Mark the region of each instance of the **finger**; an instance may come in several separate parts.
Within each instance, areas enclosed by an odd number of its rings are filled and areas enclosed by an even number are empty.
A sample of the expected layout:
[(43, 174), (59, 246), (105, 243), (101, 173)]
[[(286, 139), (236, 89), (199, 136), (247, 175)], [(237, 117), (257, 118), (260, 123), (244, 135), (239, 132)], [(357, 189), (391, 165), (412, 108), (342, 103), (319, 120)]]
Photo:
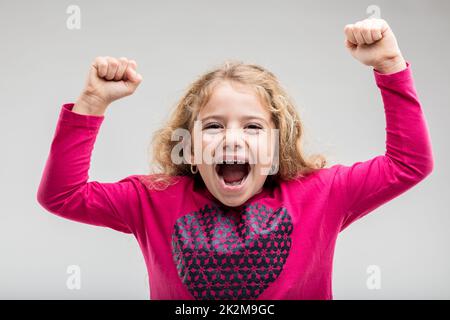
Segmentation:
[(132, 87), (136, 88), (142, 80), (142, 76), (135, 71), (132, 66), (129, 65), (125, 73), (127, 81)]
[(105, 77), (107, 73), (108, 68), (108, 64), (106, 58), (107, 57), (102, 57), (100, 56), (95, 58), (93, 65), (96, 68), (97, 72), (97, 76), (101, 78)]
[(352, 30), (354, 36), (356, 40), (358, 45), (361, 45), (365, 43), (365, 41), (362, 36), (361, 33), (361, 22), (357, 22)]
[(108, 57), (108, 69), (107, 74), (105, 78), (107, 80), (113, 80), (117, 71), (119, 65), (119, 61), (117, 59), (110, 57)]
[(346, 37), (346, 41), (347, 41), (353, 44), (353, 45), (357, 45), (357, 42), (355, 38), (352, 30), (353, 28), (353, 24), (349, 24), (344, 27), (344, 32)]
[(372, 24), (371, 20), (367, 19), (363, 21), (361, 27), (361, 34), (365, 42), (365, 44), (371, 44), (374, 42), (371, 34)]
[[(137, 64), (135, 60), (129, 60), (128, 63), (128, 68), (130, 68), (135, 71), (136, 71), (137, 67)], [(128, 78), (128, 73), (126, 72), (125, 71), (124, 78), (123, 80), (126, 81), (130, 78)]]
[(379, 40), (383, 38), (385, 33), (385, 32), (389, 30), (389, 26), (385, 20), (381, 19), (377, 19), (375, 23), (375, 27), (374, 27), (376, 35), (376, 37), (375, 38)]
[(134, 60), (130, 60), (129, 63), (129, 64), (136, 72), (137, 66), (137, 62)]
[(117, 81), (122, 80), (124, 74), (128, 66), (128, 59), (124, 57), (123, 57), (119, 59), (119, 66), (115, 75), (114, 80)]
[(390, 27), (389, 27), (388, 23), (384, 20), (382, 19), (378, 19), (379, 21), (380, 26), (382, 35), (387, 31), (388, 31)]
[(377, 41), (381, 39), (382, 38), (383, 38), (382, 34), (381, 33), (381, 28), (378, 26), (374, 26), (376, 27), (372, 28), (371, 33), (372, 33), (372, 37), (373, 41)]

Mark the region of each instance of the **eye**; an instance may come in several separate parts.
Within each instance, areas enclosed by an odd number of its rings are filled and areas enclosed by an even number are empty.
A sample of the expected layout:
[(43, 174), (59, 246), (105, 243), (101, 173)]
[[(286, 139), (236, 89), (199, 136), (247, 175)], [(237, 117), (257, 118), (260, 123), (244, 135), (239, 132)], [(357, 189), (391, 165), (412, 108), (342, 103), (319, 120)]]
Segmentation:
[(208, 129), (220, 129), (221, 127), (222, 126), (218, 123), (210, 123), (206, 125), (205, 125), (203, 129), (205, 130)]
[(263, 129), (262, 126), (261, 126), (257, 124), (250, 124), (244, 129), (247, 131), (253, 134), (257, 134), (259, 131)]

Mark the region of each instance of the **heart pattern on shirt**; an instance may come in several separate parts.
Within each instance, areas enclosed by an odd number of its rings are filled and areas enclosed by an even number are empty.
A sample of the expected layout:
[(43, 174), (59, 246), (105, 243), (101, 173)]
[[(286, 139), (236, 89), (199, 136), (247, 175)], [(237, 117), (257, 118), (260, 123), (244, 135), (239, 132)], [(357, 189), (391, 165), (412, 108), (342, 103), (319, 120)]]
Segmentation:
[(242, 211), (238, 211), (214, 204), (207, 205), (197, 211), (191, 212), (181, 217), (175, 222), (172, 237), (172, 252), (179, 276), (195, 299), (200, 300), (233, 299), (256, 299), (273, 282), (277, 279), (282, 270), (290, 251), (293, 226), (291, 218), (286, 208), (282, 207), (275, 210), (258, 203), (242, 206)]

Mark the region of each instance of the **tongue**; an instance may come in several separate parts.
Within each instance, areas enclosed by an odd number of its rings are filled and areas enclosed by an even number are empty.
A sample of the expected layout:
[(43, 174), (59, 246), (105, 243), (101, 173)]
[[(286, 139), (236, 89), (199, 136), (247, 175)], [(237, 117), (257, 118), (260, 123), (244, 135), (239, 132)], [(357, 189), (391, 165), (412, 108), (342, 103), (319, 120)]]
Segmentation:
[(230, 183), (239, 181), (243, 178), (244, 178), (247, 173), (246, 164), (223, 164), (225, 165), (221, 165), (221, 172), (220, 172), (223, 177), (223, 178), (226, 183)]

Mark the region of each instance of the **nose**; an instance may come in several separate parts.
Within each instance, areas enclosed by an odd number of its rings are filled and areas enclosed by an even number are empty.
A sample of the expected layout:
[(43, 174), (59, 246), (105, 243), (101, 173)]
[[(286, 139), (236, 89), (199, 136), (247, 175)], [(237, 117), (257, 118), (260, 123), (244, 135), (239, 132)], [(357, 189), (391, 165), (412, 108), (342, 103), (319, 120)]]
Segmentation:
[(224, 150), (225, 154), (230, 153), (236, 153), (245, 148), (245, 142), (243, 138), (243, 130), (240, 128), (227, 128), (224, 137), (225, 141), (224, 142)]

